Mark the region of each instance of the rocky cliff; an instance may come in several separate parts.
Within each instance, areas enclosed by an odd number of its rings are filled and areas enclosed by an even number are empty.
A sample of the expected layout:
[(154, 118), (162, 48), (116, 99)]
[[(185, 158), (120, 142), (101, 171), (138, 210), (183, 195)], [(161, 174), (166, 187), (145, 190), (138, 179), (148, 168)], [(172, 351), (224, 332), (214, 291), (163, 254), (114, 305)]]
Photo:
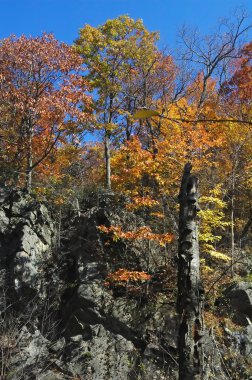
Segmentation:
[[(176, 311), (176, 273), (175, 262), (166, 251), (153, 242), (113, 240), (110, 236), (99, 231), (98, 226), (118, 225), (127, 231), (144, 225), (143, 218), (125, 210), (125, 200), (111, 193), (94, 194), (83, 201), (79, 210), (65, 210), (61, 221), (44, 205), (23, 192), (8, 192), (2, 190), (0, 197), (0, 269), (1, 273), (0, 304), (0, 345), (1, 379), (76, 380), (177, 379), (177, 347), (178, 321)], [(237, 329), (231, 330), (224, 325), (215, 327), (222, 330), (221, 336), (216, 336), (214, 329), (207, 330), (204, 343), (206, 348), (206, 379), (249, 379), (252, 375), (250, 364), (252, 353), (252, 327), (251, 323), (252, 301), (252, 285), (244, 282), (233, 285), (226, 289), (219, 303), (225, 302), (226, 312), (238, 318)], [(147, 280), (112, 281), (109, 276), (122, 268), (132, 271), (147, 272), (152, 276)]]

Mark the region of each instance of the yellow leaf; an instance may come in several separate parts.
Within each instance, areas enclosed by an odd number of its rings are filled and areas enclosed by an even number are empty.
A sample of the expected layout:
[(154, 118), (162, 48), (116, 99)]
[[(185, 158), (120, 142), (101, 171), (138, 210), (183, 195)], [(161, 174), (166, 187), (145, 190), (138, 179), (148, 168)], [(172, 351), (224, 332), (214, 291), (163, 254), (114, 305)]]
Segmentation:
[(134, 119), (144, 119), (154, 116), (159, 116), (159, 112), (155, 110), (146, 109), (143, 109), (139, 110), (133, 115)]
[(231, 258), (225, 254), (222, 253), (217, 251), (216, 251), (213, 250), (209, 252), (212, 257), (218, 259), (225, 261), (226, 261), (226, 262), (231, 260)]

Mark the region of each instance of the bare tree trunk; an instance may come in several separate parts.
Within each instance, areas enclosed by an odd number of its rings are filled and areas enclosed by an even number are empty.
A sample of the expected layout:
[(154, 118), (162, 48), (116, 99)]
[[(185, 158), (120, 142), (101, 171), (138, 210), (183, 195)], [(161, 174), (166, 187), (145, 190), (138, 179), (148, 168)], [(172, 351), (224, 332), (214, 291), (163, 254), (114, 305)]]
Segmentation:
[(57, 246), (58, 251), (61, 247), (61, 231), (62, 215), (62, 209), (60, 205), (59, 212), (59, 217), (58, 230), (57, 245)]
[(106, 173), (106, 188), (110, 190), (111, 188), (111, 171), (110, 154), (110, 139), (107, 131), (105, 131), (105, 155)]
[(26, 190), (30, 193), (32, 185), (32, 177), (33, 161), (32, 142), (32, 131), (30, 126), (29, 125), (28, 133), (29, 133), (28, 137), (27, 156), (26, 176)]
[(232, 262), (231, 271), (232, 277), (234, 276), (234, 272), (235, 248), (234, 228), (234, 199), (235, 181), (235, 173), (233, 168), (232, 179), (231, 198), (231, 213), (230, 217), (231, 227), (231, 238), (230, 236), (231, 244), (231, 264)]
[[(108, 128), (106, 126), (105, 129), (104, 145), (105, 153), (105, 161), (106, 181), (106, 188), (111, 191), (111, 163), (110, 156), (111, 158), (110, 152), (111, 152), (110, 148), (110, 144), (111, 134)], [(113, 93), (110, 93), (109, 98), (109, 110), (107, 123), (110, 124), (112, 121), (113, 113), (112, 109), (113, 105), (114, 95)]]
[(180, 320), (178, 344), (179, 354), (179, 380), (196, 380), (205, 379), (203, 376), (203, 337), (204, 333), (203, 316), (203, 290), (200, 279), (199, 262), (198, 228), (196, 218), (199, 209), (198, 202), (198, 179), (190, 173), (192, 166), (188, 162), (185, 166), (180, 189), (179, 200), (180, 205), (179, 226), (178, 266), (178, 291), (177, 308)]

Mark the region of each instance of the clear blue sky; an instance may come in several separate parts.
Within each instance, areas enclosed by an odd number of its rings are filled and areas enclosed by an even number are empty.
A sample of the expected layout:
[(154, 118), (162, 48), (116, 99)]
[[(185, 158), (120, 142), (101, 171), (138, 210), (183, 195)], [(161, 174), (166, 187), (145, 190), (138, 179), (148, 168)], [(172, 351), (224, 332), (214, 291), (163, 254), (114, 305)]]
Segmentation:
[[(55, 37), (70, 44), (77, 37), (79, 29), (86, 23), (96, 26), (102, 24), (109, 18), (113, 18), (123, 14), (127, 14), (133, 18), (142, 18), (146, 27), (150, 30), (156, 30), (160, 31), (161, 41), (161, 45), (175, 46), (178, 27), (185, 23), (191, 26), (197, 26), (204, 33), (210, 32), (213, 27), (217, 23), (219, 18), (226, 17), (228, 18), (234, 9), (242, 5), (247, 11), (250, 17), (250, 22), (252, 25), (252, 0), (141, 0), (0, 0), (0, 14), (1, 18), (0, 27), (0, 38), (6, 37), (12, 34), (38, 35), (45, 31), (54, 33)], [(252, 38), (251, 35), (247, 37), (247, 41)]]

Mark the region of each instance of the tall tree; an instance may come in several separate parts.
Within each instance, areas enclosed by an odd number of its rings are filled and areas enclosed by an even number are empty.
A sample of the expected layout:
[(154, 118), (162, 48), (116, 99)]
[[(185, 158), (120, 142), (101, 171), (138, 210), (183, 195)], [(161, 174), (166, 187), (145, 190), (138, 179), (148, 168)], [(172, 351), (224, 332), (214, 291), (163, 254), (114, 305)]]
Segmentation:
[(223, 20), (219, 23), (217, 32), (204, 36), (200, 34), (198, 30), (189, 29), (184, 27), (181, 29), (180, 34), (182, 46), (180, 59), (193, 64), (194, 72), (199, 79), (197, 89), (197, 103), (199, 111), (208, 98), (211, 93), (208, 83), (215, 78), (220, 85), (226, 80), (228, 72), (228, 67), (231, 61), (239, 57), (240, 55), (239, 49), (241, 45), (241, 37), (252, 27), (246, 23), (247, 18), (244, 11), (236, 12), (236, 14), (228, 20)]
[(12, 36), (1, 41), (0, 46), (0, 106), (3, 111), (0, 120), (1, 147), (2, 151), (1, 164), (5, 169), (9, 166), (13, 167), (8, 179), (20, 184), (24, 182), (27, 189), (31, 190), (32, 180), (32, 174), (35, 168), (48, 157), (57, 144), (67, 141), (69, 135), (73, 133), (81, 133), (85, 129), (90, 118), (90, 97), (86, 94), (87, 86), (87, 80), (80, 74), (82, 66), (82, 60), (73, 48), (59, 42), (50, 34), (44, 34), (40, 37), (33, 38), (24, 36), (18, 37)]
[[(96, 28), (87, 25), (79, 31), (79, 37), (75, 43), (76, 49), (84, 59), (88, 72), (88, 77), (91, 81), (95, 99), (95, 110), (97, 117), (97, 129), (101, 128), (103, 132), (105, 151), (106, 173), (106, 187), (111, 188), (111, 182), (110, 147), (112, 138), (117, 137), (120, 130), (119, 123), (122, 118), (124, 106), (127, 98), (128, 109), (125, 110), (131, 112), (131, 107), (135, 107), (134, 102), (134, 94), (127, 93), (125, 84), (133, 76), (139, 62), (144, 59), (149, 60), (158, 52), (155, 43), (158, 38), (158, 34), (149, 32), (144, 27), (142, 20), (135, 21), (127, 16), (121, 16), (113, 20), (109, 20), (103, 25)], [(129, 125), (125, 135), (129, 136)]]
[[(220, 90), (220, 94), (221, 98), (220, 107), (222, 114), (227, 115), (232, 121), (223, 128), (226, 138), (226, 143), (222, 153), (223, 158), (226, 163), (225, 179), (226, 187), (226, 196), (229, 200), (230, 210), (231, 232), (231, 243), (232, 257), (234, 256), (235, 236), (241, 238), (246, 237), (243, 233), (244, 228), (251, 223), (251, 197), (252, 189), (250, 180), (252, 167), (252, 126), (251, 121), (252, 67), (251, 63), (252, 55), (252, 44), (251, 42), (242, 47), (239, 58), (231, 63), (229, 70), (231, 75), (228, 81), (224, 82)], [(239, 234), (234, 222), (236, 218), (240, 218), (245, 219), (244, 227)], [(241, 123), (235, 123), (237, 119)], [(241, 205), (245, 205), (244, 209)]]

